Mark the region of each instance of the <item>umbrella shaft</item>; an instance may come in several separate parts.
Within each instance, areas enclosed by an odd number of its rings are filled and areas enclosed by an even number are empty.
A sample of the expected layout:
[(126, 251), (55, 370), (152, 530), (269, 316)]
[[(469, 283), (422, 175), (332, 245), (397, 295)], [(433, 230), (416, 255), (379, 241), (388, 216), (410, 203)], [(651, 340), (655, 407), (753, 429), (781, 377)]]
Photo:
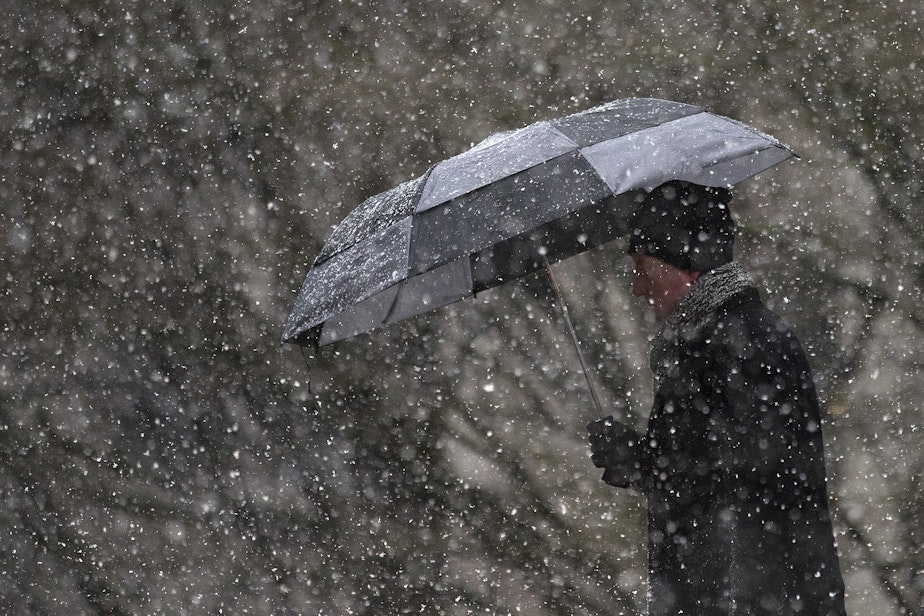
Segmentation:
[(581, 349), (576, 332), (570, 317), (569, 311), (560, 290), (547, 256), (543, 254), (544, 265), (548, 274), (552, 288), (555, 294), (575, 348), (595, 406), (599, 417), (603, 417), (603, 413), (602, 406), (595, 388), (591, 374)]

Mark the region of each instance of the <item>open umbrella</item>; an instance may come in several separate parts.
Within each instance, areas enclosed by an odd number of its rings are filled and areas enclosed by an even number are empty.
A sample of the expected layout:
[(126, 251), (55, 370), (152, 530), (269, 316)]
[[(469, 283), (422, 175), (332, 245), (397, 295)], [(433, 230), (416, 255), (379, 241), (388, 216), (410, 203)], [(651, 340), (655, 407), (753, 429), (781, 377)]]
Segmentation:
[[(792, 152), (775, 139), (741, 123), (687, 104), (653, 99), (629, 99), (616, 101), (556, 120), (539, 122), (521, 129), (492, 135), (470, 150), (433, 166), (426, 174), (366, 200), (336, 227), (309, 271), (284, 330), (284, 341), (311, 347), (324, 345), (452, 303), (468, 296), (532, 272), (556, 262), (627, 233), (643, 196), (668, 180), (682, 180), (706, 186), (729, 187), (793, 156)], [(599, 403), (575, 337), (575, 344), (597, 407)], [(572, 337), (574, 332), (563, 301), (561, 305)]]
[(605, 104), (561, 119), (539, 122), (521, 129), (492, 135), (470, 150), (433, 166), (425, 175), (367, 199), (336, 227), (309, 271), (285, 327), (284, 341), (314, 347), (327, 344), (452, 303), (623, 235), (628, 231), (642, 194), (669, 180), (683, 180), (703, 185), (729, 187), (794, 155), (775, 139), (741, 123), (688, 104), (652, 99), (626, 99)]

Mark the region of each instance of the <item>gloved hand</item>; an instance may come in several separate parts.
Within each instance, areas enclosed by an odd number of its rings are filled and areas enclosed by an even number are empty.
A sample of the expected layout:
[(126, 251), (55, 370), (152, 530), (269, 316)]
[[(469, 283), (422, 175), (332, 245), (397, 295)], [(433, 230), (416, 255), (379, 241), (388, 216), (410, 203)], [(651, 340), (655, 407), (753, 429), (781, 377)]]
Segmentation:
[(636, 482), (640, 477), (639, 437), (636, 432), (624, 424), (616, 420), (611, 416), (589, 423), (587, 427), (592, 454), (591, 459), (596, 467), (604, 469), (603, 481), (611, 485), (627, 487)]

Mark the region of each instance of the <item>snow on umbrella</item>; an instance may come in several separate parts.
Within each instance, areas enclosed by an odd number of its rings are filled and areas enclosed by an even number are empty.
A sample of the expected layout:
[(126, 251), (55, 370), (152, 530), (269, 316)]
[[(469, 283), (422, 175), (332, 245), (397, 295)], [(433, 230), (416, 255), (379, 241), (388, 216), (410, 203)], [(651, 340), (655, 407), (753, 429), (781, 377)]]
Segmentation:
[(555, 120), (539, 122), (518, 130), (495, 134), (468, 151), (435, 165), (425, 175), (367, 199), (336, 227), (308, 273), (285, 328), (283, 340), (309, 347), (322, 346), (441, 307), (627, 234), (639, 203), (639, 196), (669, 180), (682, 180), (706, 186), (731, 186), (793, 156), (792, 152), (773, 138), (739, 122), (707, 112), (693, 105), (654, 99), (624, 99)]

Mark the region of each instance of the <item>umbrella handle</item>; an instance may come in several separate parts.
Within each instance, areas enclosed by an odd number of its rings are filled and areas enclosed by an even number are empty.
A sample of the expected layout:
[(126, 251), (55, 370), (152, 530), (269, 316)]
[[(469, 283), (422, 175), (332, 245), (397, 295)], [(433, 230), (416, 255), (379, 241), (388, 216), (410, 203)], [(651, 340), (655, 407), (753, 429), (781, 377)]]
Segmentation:
[(544, 252), (542, 256), (545, 268), (548, 274), (551, 285), (557, 299), (570, 334), (589, 388), (591, 395), (599, 417), (603, 417), (604, 415), (602, 407), (588, 367), (581, 349), (577, 335), (570, 317), (569, 311), (562, 295), (549, 261), (546, 254)]

